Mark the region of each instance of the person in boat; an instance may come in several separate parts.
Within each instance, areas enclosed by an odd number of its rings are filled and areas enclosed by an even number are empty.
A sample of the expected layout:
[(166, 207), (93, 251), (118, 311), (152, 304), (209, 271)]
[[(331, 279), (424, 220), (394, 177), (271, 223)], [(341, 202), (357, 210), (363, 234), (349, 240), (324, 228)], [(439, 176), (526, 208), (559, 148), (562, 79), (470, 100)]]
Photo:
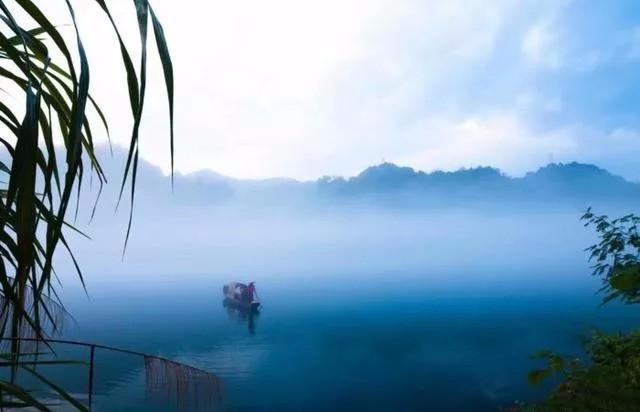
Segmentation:
[(249, 284), (245, 287), (241, 293), (241, 300), (245, 301), (246, 302), (250, 302), (254, 301), (255, 289), (255, 282), (249, 282)]
[(244, 294), (246, 289), (247, 289), (247, 285), (246, 285), (242, 283), (238, 282), (234, 284), (233, 293), (234, 298), (238, 300), (242, 300)]

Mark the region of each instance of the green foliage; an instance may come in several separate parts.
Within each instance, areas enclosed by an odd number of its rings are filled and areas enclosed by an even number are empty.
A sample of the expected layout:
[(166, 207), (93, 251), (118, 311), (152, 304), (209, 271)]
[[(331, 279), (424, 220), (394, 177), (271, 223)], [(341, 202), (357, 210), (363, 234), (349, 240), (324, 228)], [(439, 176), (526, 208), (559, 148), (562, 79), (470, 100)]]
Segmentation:
[(559, 374), (565, 376), (578, 370), (581, 366), (581, 362), (579, 358), (570, 358), (566, 356), (559, 355), (549, 350), (545, 350), (537, 353), (532, 356), (533, 359), (544, 360), (546, 364), (544, 368), (531, 371), (528, 375), (528, 380), (531, 385), (538, 385), (544, 380), (555, 374)]
[(590, 261), (595, 262), (593, 269), (593, 274), (602, 278), (603, 286), (601, 291), (605, 293), (603, 304), (615, 299), (619, 299), (626, 303), (640, 303), (640, 235), (637, 228), (640, 223), (640, 217), (631, 214), (615, 219), (610, 219), (607, 215), (596, 216), (588, 209), (581, 218), (586, 221), (585, 226), (594, 226), (600, 237), (600, 241), (586, 249), (590, 252)]
[[(586, 359), (569, 358), (545, 351), (534, 357), (547, 361), (545, 367), (529, 373), (529, 383), (536, 385), (552, 375), (559, 375), (562, 381), (552, 392), (545, 402), (523, 409), (528, 411), (575, 412), (591, 411), (614, 412), (630, 412), (640, 410), (640, 329), (628, 334), (607, 334), (596, 331), (591, 338), (585, 342)], [(640, 217), (630, 214), (613, 220), (606, 216), (595, 216), (590, 209), (581, 218), (586, 221), (585, 226), (594, 226), (600, 238), (599, 242), (587, 249), (590, 253), (590, 260), (594, 261), (593, 274), (602, 278), (603, 286), (600, 291), (605, 293), (603, 304), (618, 299), (628, 304), (640, 303), (640, 237), (638, 233)]]
[(546, 377), (558, 372), (563, 375), (563, 380), (553, 391), (545, 402), (532, 408), (533, 411), (581, 411), (626, 412), (637, 411), (640, 404), (640, 330), (630, 334), (621, 334), (609, 335), (596, 332), (586, 347), (589, 363), (585, 364), (576, 359), (571, 360), (571, 366), (556, 368), (559, 363), (566, 363), (566, 359), (555, 361), (555, 365), (549, 364), (547, 368), (532, 372)]
[[(7, 27), (7, 34), (0, 29), (0, 77), (24, 95), (25, 105), (21, 108), (0, 103), (0, 120), (12, 136), (0, 138), (0, 142), (11, 162), (0, 166), (0, 172), (7, 182), (2, 189), (0, 200), (0, 291), (3, 313), (12, 312), (12, 317), (0, 317), (0, 337), (17, 336), (18, 331), (27, 324), (37, 336), (43, 335), (42, 317), (47, 316), (47, 296), (54, 295), (52, 279), (54, 252), (61, 243), (68, 250), (65, 231), (72, 228), (65, 221), (74, 189), (80, 191), (86, 169), (90, 168), (101, 186), (107, 181), (94, 152), (92, 124), (88, 117), (88, 103), (92, 104), (106, 128), (106, 119), (89, 94), (89, 64), (76, 23), (76, 17), (70, 2), (66, 3), (75, 32), (77, 51), (75, 55), (56, 27), (32, 0), (18, 0), (10, 6), (0, 0), (0, 17)], [(135, 10), (138, 17), (142, 49), (139, 81), (128, 51), (104, 0), (95, 0), (112, 24), (119, 42), (126, 73), (132, 112), (135, 121), (130, 150), (122, 185), (130, 180), (133, 197), (138, 153), (138, 131), (145, 92), (147, 19), (151, 13), (159, 54), (165, 74), (171, 114), (173, 106), (173, 78), (171, 61), (161, 25), (146, 0), (134, 0)], [(57, 159), (54, 141), (64, 142), (65, 159)], [(27, 308), (27, 294), (31, 297), (32, 315)], [(54, 62), (52, 56), (62, 56), (62, 61)], [(14, 15), (26, 16), (19, 23)], [(37, 26), (27, 29), (28, 24)]]
[[(75, 264), (80, 281), (84, 284), (84, 278), (66, 239), (67, 230), (76, 230), (66, 222), (70, 207), (75, 201), (77, 209), (83, 182), (87, 173), (95, 174), (101, 189), (106, 177), (95, 154), (93, 137), (95, 125), (90, 116), (92, 110), (108, 133), (107, 120), (90, 94), (90, 66), (76, 21), (77, 16), (69, 0), (60, 0), (60, 6), (67, 8), (74, 40), (69, 42), (33, 0), (17, 0), (10, 2), (0, 0), (0, 80), (3, 84), (2, 92), (10, 98), (0, 102), (0, 121), (4, 133), (0, 134), (0, 157), (11, 161), (0, 164), (0, 228), (0, 338), (10, 342), (10, 354), (21, 353), (21, 338), (32, 337), (43, 339), (58, 331), (60, 306), (55, 287), (54, 256), (60, 246), (67, 250)], [(121, 185), (122, 191), (129, 182), (132, 212), (139, 151), (138, 136), (146, 91), (148, 19), (152, 21), (158, 55), (164, 72), (169, 104), (171, 154), (173, 159), (173, 68), (162, 26), (147, 0), (133, 0), (132, 12), (136, 13), (140, 37), (140, 64), (137, 72), (128, 49), (104, 0), (94, 0), (111, 24), (118, 42), (127, 79), (126, 83), (134, 124), (132, 129), (128, 156)], [(0, 407), (14, 405), (16, 400), (43, 409), (30, 395), (12, 382), (0, 382)], [(13, 376), (20, 365), (14, 361), (11, 357)], [(57, 150), (63, 151), (63, 159), (58, 159)], [(61, 142), (63, 147), (56, 147), (53, 142)], [(72, 399), (66, 399), (74, 406), (79, 407)], [(21, 101), (18, 108), (13, 101)]]

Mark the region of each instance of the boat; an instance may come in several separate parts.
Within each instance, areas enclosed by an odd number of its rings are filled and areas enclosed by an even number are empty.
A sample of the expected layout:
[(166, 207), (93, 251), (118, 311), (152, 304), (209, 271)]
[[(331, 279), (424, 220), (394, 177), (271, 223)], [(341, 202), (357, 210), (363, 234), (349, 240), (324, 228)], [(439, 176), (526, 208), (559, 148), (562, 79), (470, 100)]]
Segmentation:
[(223, 286), (223, 293), (224, 297), (223, 304), (224, 306), (236, 309), (243, 312), (250, 313), (257, 313), (261, 303), (257, 300), (245, 301), (247, 300), (238, 299), (235, 292), (237, 287), (247, 287), (243, 284), (238, 282), (232, 282), (228, 284)]
[(254, 313), (258, 312), (260, 306), (260, 302), (254, 300), (250, 302), (242, 301), (238, 299), (234, 298), (225, 297), (223, 303), (224, 307), (229, 307), (245, 312), (249, 312)]

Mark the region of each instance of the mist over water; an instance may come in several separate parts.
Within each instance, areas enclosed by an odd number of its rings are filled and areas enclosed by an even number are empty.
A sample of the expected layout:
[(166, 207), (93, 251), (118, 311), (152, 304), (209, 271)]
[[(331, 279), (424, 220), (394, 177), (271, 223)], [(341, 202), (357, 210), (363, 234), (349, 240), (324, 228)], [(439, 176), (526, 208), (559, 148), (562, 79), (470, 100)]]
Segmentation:
[[(89, 297), (82, 296), (68, 260), (58, 259), (58, 272), (64, 281), (63, 298), (78, 324), (67, 329), (67, 336), (175, 358), (219, 374), (225, 385), (224, 406), (230, 410), (367, 410), (494, 411), (517, 400), (534, 400), (543, 395), (546, 388), (533, 389), (526, 384), (526, 373), (536, 365), (528, 355), (543, 348), (580, 354), (580, 339), (594, 327), (616, 330), (638, 324), (624, 306), (599, 307), (599, 280), (591, 276), (584, 248), (596, 241), (592, 228), (585, 228), (578, 218), (590, 203), (581, 204), (576, 197), (554, 202), (526, 199), (508, 201), (490, 191), (482, 201), (448, 201), (388, 203), (372, 196), (344, 199), (321, 197), (312, 183), (280, 182), (238, 182), (221, 191), (219, 176), (178, 178), (173, 196), (167, 178), (150, 168), (142, 168), (132, 232), (124, 260), (122, 249), (127, 220), (126, 206), (113, 218), (113, 188), (108, 189), (89, 229), (92, 241), (74, 235), (72, 242), (86, 277)], [(97, 367), (102, 410), (124, 410), (144, 398), (142, 365), (122, 360), (104, 360)], [(255, 281), (265, 309), (253, 322), (222, 308), (222, 285), (232, 280)], [(634, 207), (626, 198), (599, 204), (599, 213), (624, 214)], [(87, 222), (85, 210), (77, 221)]]

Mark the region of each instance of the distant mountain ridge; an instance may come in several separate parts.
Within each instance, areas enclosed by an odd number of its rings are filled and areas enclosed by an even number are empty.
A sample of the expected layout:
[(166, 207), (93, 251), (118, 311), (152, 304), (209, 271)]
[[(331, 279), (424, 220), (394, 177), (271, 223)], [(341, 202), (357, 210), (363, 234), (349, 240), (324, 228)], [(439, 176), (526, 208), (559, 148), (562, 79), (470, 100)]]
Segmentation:
[(274, 182), (299, 183), (329, 183), (339, 181), (362, 184), (377, 183), (379, 187), (388, 187), (410, 182), (426, 181), (430, 179), (449, 178), (464, 180), (470, 183), (474, 182), (492, 180), (528, 180), (541, 178), (554, 180), (570, 180), (575, 182), (596, 179), (634, 185), (638, 185), (595, 165), (576, 162), (562, 163), (550, 163), (526, 174), (522, 177), (512, 177), (505, 174), (498, 168), (483, 166), (468, 168), (464, 168), (454, 171), (446, 171), (438, 170), (431, 172), (426, 172), (406, 166), (400, 166), (390, 162), (386, 162), (368, 167), (358, 174), (352, 177), (334, 176), (324, 176), (318, 179), (310, 181), (301, 181), (294, 178), (281, 177), (260, 179), (246, 179), (229, 177), (211, 170), (205, 170), (179, 175), (187, 179), (195, 178), (204, 180), (229, 181)]
[[(573, 207), (584, 207), (600, 203), (637, 204), (640, 199), (640, 184), (628, 181), (594, 165), (578, 163), (551, 163), (521, 177), (511, 177), (492, 167), (480, 167), (448, 171), (425, 172), (387, 162), (367, 168), (354, 177), (323, 177), (309, 182), (285, 178), (257, 179), (241, 179), (228, 177), (209, 170), (186, 174), (176, 173), (172, 196), (169, 178), (161, 173), (160, 169), (146, 162), (140, 162), (136, 199), (151, 200), (165, 197), (171, 204), (194, 205), (200, 206), (230, 204), (240, 207), (265, 206), (330, 206), (355, 203), (385, 206), (426, 206), (439, 207), (507, 204), (511, 205), (528, 204), (540, 205), (567, 204)], [(117, 182), (125, 153), (116, 149), (113, 156), (103, 156), (108, 176), (113, 176), (111, 182)], [(108, 189), (114, 191), (118, 185), (112, 183)]]
[(401, 167), (391, 163), (385, 163), (367, 168), (360, 174), (351, 178), (325, 178), (318, 180), (317, 185), (324, 191), (335, 195), (354, 196), (393, 197), (408, 193), (433, 201), (440, 200), (446, 197), (462, 200), (508, 200), (513, 201), (529, 199), (544, 200), (570, 198), (578, 200), (623, 200), (635, 198), (640, 200), (640, 185), (626, 180), (594, 165), (573, 162), (565, 164), (552, 163), (522, 177), (510, 177), (504, 174), (498, 169), (490, 167), (480, 167), (449, 172), (437, 171), (429, 173), (418, 171), (408, 167)]
[(327, 183), (333, 183), (337, 181), (343, 181), (347, 183), (382, 188), (397, 188), (409, 184), (432, 184), (438, 182), (454, 182), (472, 184), (494, 182), (517, 181), (541, 181), (561, 183), (609, 183), (637, 185), (594, 165), (575, 162), (567, 163), (551, 163), (533, 172), (529, 172), (523, 177), (509, 177), (496, 168), (490, 167), (463, 168), (456, 171), (444, 171), (424, 172), (408, 167), (400, 166), (386, 162), (379, 165), (369, 167), (356, 176), (349, 178), (321, 178), (318, 182)]

